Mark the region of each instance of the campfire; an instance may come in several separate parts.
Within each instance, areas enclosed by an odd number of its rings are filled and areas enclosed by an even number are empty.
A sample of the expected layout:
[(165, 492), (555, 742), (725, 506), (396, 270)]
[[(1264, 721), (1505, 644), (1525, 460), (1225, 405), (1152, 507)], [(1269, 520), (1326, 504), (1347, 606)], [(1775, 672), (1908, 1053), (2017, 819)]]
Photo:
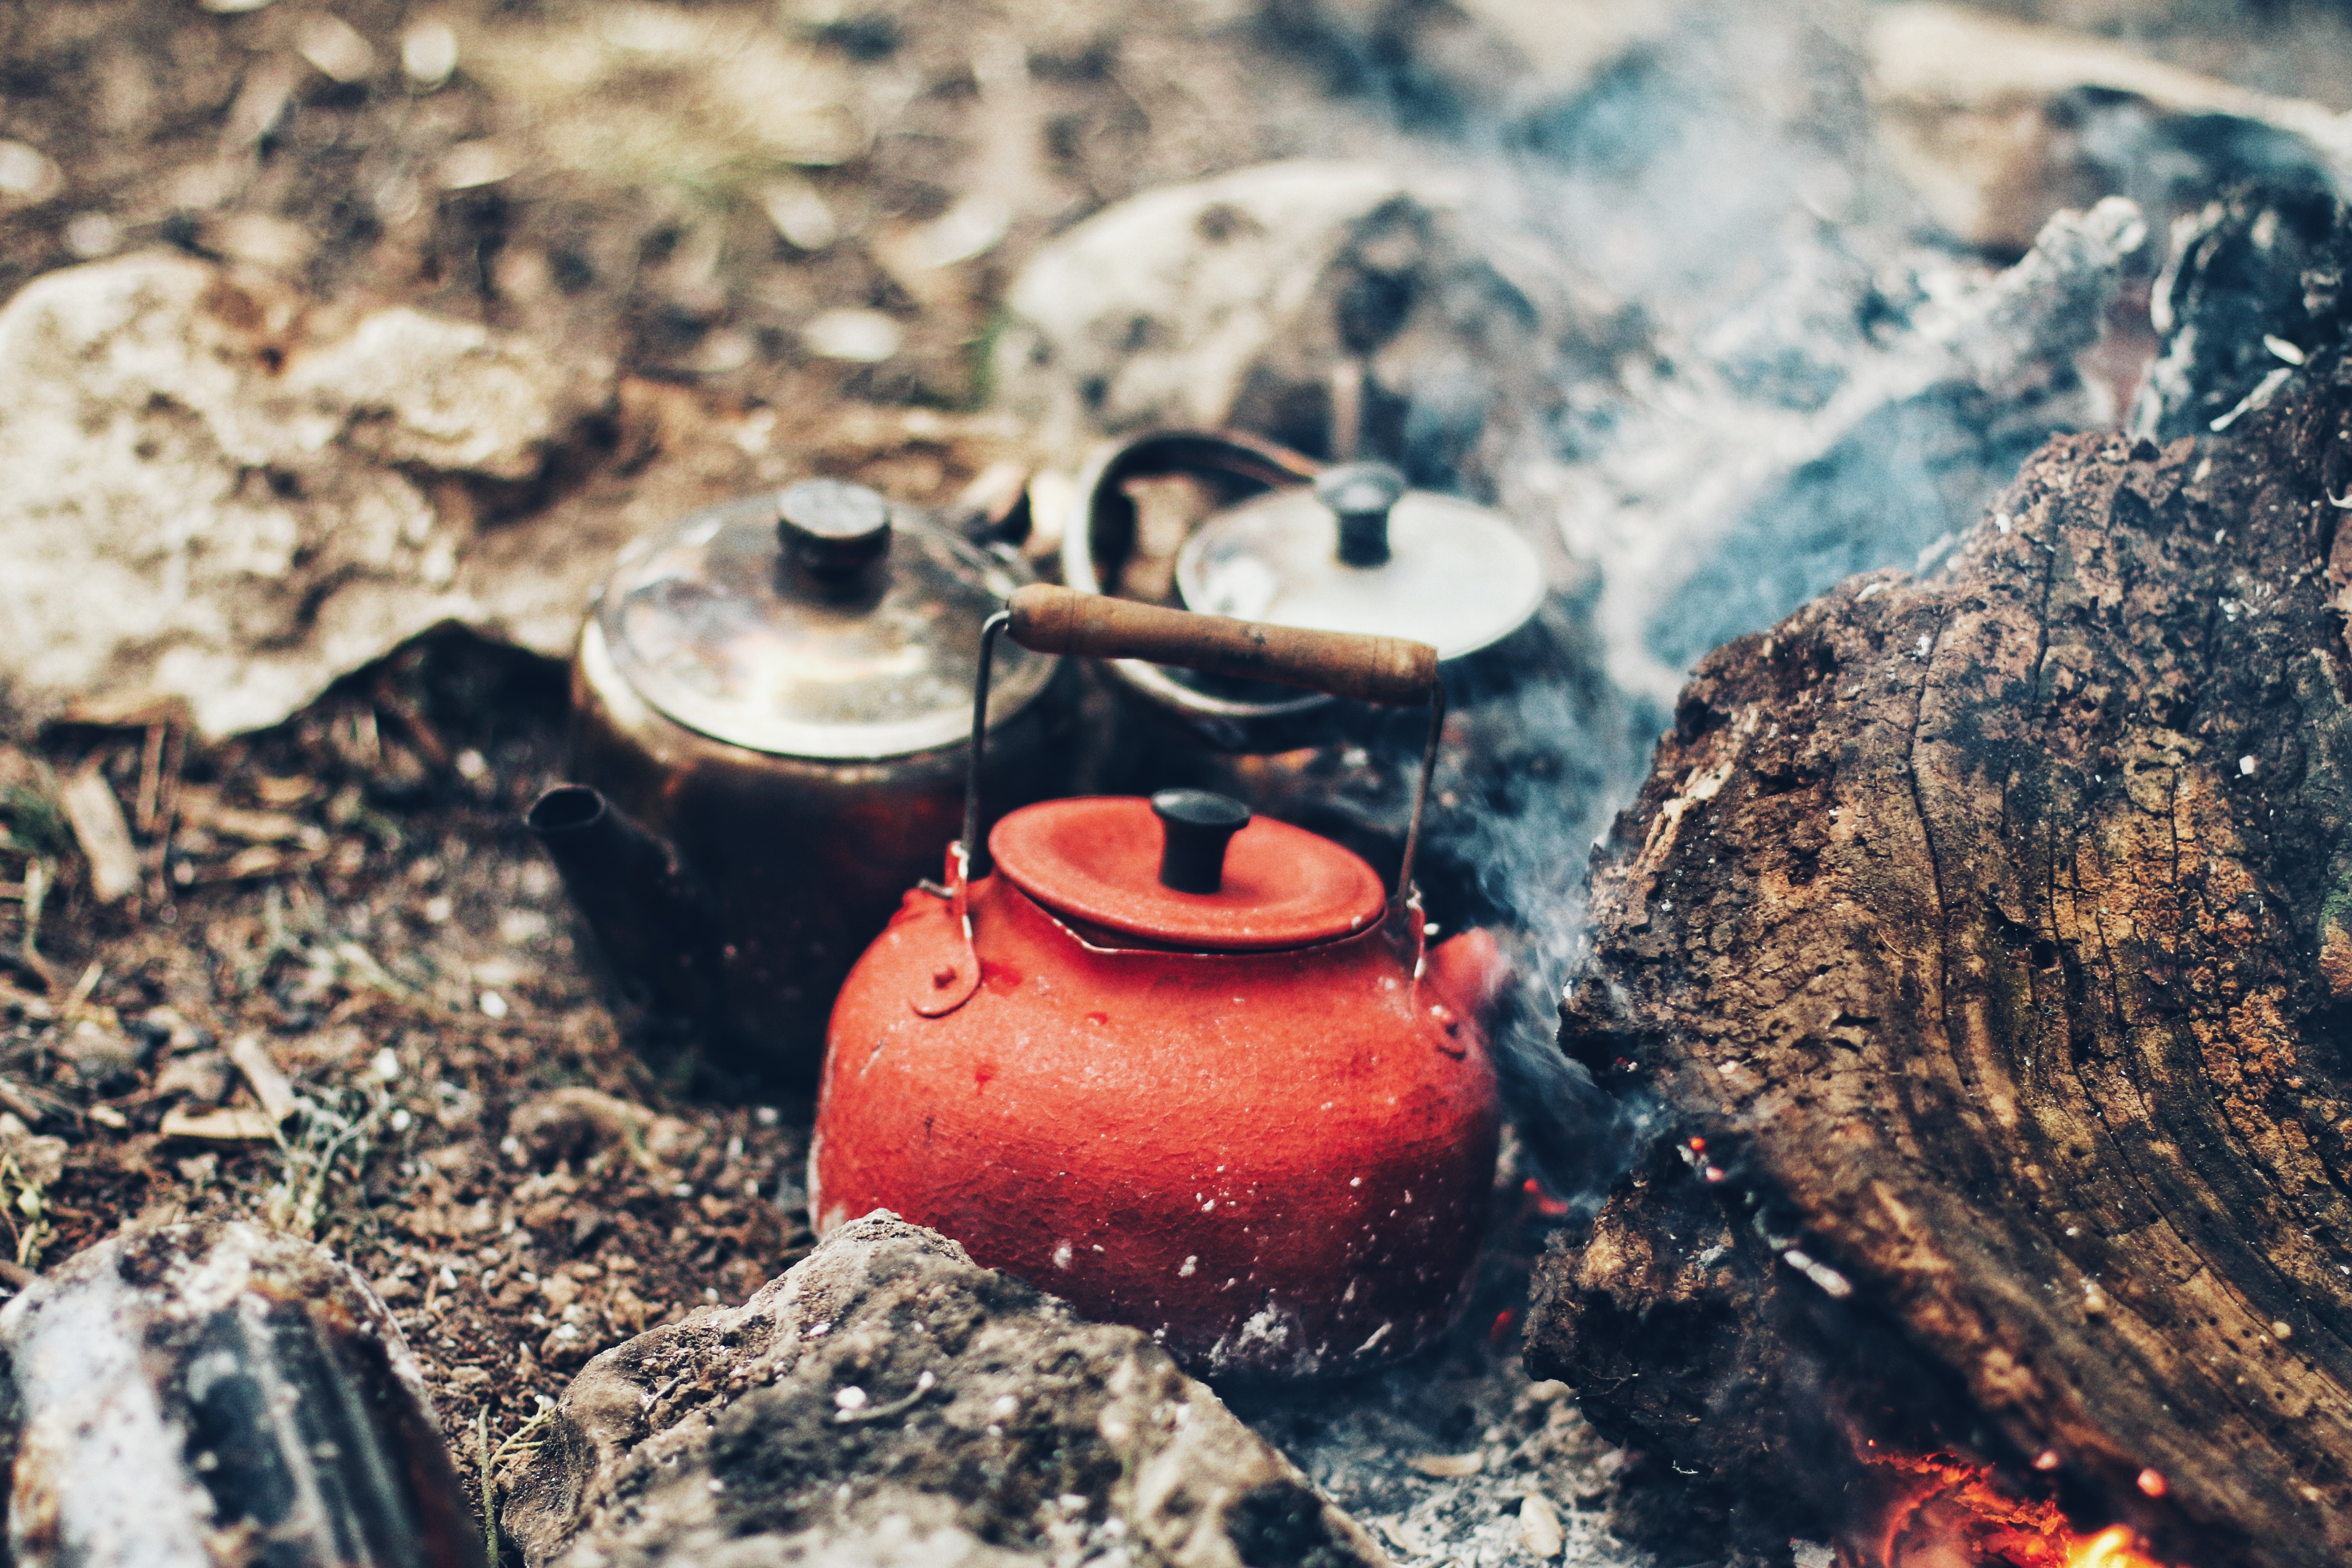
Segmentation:
[(0, 1437), (11, 1562), (674, 1563), (722, 1557), (1099, 1568), (2303, 1568), (2352, 1555), (2352, 309), (2346, 121), (2347, 34), (2294, 8), (2222, 32), (2181, 10), (2094, 38), (1963, 6), (1263, 3), (961, 10), (924, 1), (127, 4), (20, 19), (0, 163)]
[(1990, 1468), (1952, 1455), (1874, 1458), (1873, 1466), (1885, 1470), (1887, 1497), (1880, 1514), (1848, 1549), (1848, 1561), (1875, 1568), (1942, 1568), (1948, 1564), (2001, 1564), (2011, 1568), (2180, 1568), (2143, 1553), (2143, 1540), (2127, 1526), (2116, 1525), (2088, 1534), (2079, 1531), (2054, 1500), (2023, 1500), (2007, 1489)]

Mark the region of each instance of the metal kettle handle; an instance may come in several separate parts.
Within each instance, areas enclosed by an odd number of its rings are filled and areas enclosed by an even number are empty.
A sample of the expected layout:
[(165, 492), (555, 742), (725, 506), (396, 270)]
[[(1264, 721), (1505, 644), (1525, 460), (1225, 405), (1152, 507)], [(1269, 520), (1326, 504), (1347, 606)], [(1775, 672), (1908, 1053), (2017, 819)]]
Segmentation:
[(1223, 676), (1271, 681), (1385, 706), (1429, 705), (1430, 720), (1394, 900), (1400, 908), (1412, 898), (1412, 873), (1444, 713), (1444, 695), (1434, 647), (1409, 639), (1295, 628), (1171, 609), (1047, 584), (1020, 587), (983, 626), (978, 663), (961, 848), (968, 877), (983, 870), (985, 849), (979, 842), (981, 778), (991, 671), (996, 637), (1007, 631), (1018, 644), (1039, 653), (1148, 660)]

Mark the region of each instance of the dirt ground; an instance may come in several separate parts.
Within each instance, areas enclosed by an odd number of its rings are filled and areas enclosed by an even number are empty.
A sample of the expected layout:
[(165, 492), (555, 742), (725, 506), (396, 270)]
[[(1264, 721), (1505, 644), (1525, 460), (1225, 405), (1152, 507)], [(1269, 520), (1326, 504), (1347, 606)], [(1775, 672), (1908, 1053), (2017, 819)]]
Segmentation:
[[(1330, 140), (1334, 119), (1316, 67), (1275, 50), (1222, 5), (1180, 4), (1133, 15), (1105, 0), (1038, 6), (640, 4), (264, 0), (101, 0), (97, 5), (12, 6), (0, 17), (1, 131), (51, 160), (55, 179), (1, 205), (0, 291), (47, 268), (152, 243), (176, 246), (295, 279), (321, 298), (392, 300), (610, 353), (627, 372), (690, 382), (782, 407), (842, 398), (964, 407), (979, 397), (978, 353), (1004, 272), (1041, 237), (1136, 190), (1291, 152)], [(826, 358), (801, 330), (814, 316), (840, 310), (877, 311), (903, 333), (902, 347), (877, 363)]]
[[(247, 743), (184, 751), (171, 729), (53, 731), (37, 755), (6, 752), (9, 985), (0, 995), (10, 1026), (0, 1047), (0, 1171), (11, 1205), (0, 1218), (13, 1281), (130, 1224), (215, 1215), (256, 1216), (327, 1243), (373, 1279), (417, 1351), (467, 1471), (483, 1418), (494, 1442), (511, 1436), (594, 1350), (711, 1300), (740, 1300), (808, 1246), (800, 1194), (806, 1108), (697, 1101), (675, 1120), (638, 1110), (677, 1099), (646, 1061), (666, 1059), (658, 1038), (631, 1044), (575, 952), (559, 884), (518, 825), (521, 805), (560, 769), (562, 688), (549, 671), (478, 644), (455, 639), (419, 647), (279, 731)], [(148, 845), (151, 886), (123, 906), (96, 907), (49, 798), (54, 773), (96, 764), (135, 814), (144, 763), (179, 826)], [(224, 1047), (245, 1037), (290, 1078), (300, 1104), (278, 1136), (204, 1119), (214, 1107), (258, 1109), (255, 1083)], [(51, 1138), (65, 1140), (63, 1166), (38, 1179)], [(47, 867), (55, 890), (34, 900)]]
[[(711, 1300), (739, 1301), (810, 1245), (800, 1190), (809, 1108), (691, 1090), (682, 1064), (612, 1010), (578, 952), (558, 882), (518, 824), (522, 806), (562, 773), (562, 672), (454, 637), (406, 650), (272, 733), (205, 747), (172, 721), (20, 732), (0, 759), (0, 1273), (13, 1283), (131, 1223), (257, 1215), (330, 1244), (377, 1283), (422, 1360), (470, 1485), (478, 1441), (507, 1444), (593, 1351)], [(1009, 268), (1045, 234), (1139, 188), (1289, 152), (1274, 99), (1313, 100), (1314, 71), (1260, 53), (1216, 15), (1173, 8), (1134, 28), (1112, 7), (602, 5), (120, 2), (0, 10), (0, 134), (37, 156), (0, 169), (0, 293), (47, 269), (147, 247), (173, 247), (291, 281), (322, 300), (398, 301), (608, 353), (627, 377), (760, 406), (816, 450), (878, 404), (955, 411), (977, 405), (988, 320)], [(58, 804), (58, 781), (95, 764), (130, 817), (146, 885), (125, 902), (100, 907)], [(259, 1104), (225, 1047), (255, 1040), (302, 1098), (278, 1139), (201, 1113)], [(878, 451), (873, 479), (918, 494), (971, 477), (955, 452)], [(880, 359), (827, 357), (802, 326), (829, 310), (900, 337)], [(682, 69), (717, 35), (750, 79)]]

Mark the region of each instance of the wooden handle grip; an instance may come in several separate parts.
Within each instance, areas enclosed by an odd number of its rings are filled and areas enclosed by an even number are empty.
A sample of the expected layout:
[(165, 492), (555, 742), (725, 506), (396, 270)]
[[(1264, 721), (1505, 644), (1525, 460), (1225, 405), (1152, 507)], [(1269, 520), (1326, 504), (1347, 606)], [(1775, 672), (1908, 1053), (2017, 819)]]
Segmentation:
[(1019, 588), (1008, 600), (1009, 633), (1016, 642), (1036, 652), (1113, 658), (1138, 658), (1226, 677), (1263, 680), (1372, 703), (1411, 707), (1427, 702), (1436, 689), (1438, 657), (1433, 647), (1409, 639), (1302, 629), (1185, 612), (1046, 584)]

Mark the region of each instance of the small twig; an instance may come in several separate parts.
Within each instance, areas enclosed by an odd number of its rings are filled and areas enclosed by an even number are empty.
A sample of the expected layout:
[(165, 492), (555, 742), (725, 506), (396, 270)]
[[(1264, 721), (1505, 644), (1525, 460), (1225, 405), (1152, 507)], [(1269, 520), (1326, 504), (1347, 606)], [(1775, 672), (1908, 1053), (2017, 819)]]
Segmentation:
[(120, 803), (96, 758), (61, 783), (58, 795), (68, 822), (87, 862), (91, 893), (101, 903), (113, 904), (139, 890), (140, 865)]
[(152, 816), (143, 823), (142, 830), (152, 836), (148, 856), (150, 900), (160, 907), (168, 901), (167, 873), (173, 838), (176, 831), (186, 748), (186, 731), (181, 724), (166, 723), (163, 727), (164, 745)]
[(30, 1125), (37, 1125), (52, 1117), (60, 1117), (76, 1122), (79, 1118), (79, 1109), (70, 1101), (28, 1084), (0, 1077), (0, 1105)]
[(226, 1052), (252, 1088), (263, 1109), (276, 1123), (283, 1123), (298, 1110), (298, 1101), (290, 1081), (271, 1058), (257, 1035), (241, 1034), (231, 1040)]
[(365, 984), (394, 999), (404, 1002), (415, 1002), (419, 999), (416, 991), (394, 976), (357, 941), (346, 940), (337, 943), (333, 950), (335, 956)]
[(147, 726), (142, 743), (140, 778), (134, 805), (134, 826), (142, 835), (152, 833), (160, 806), (164, 744), (168, 725), (157, 721)]
[(23, 921), (24, 931), (21, 942), (24, 953), (37, 963), (41, 963), (35, 952), (43, 908), (53, 880), (53, 875), (47, 860), (36, 857), (27, 862), (24, 877)]
[(388, 671), (375, 682), (373, 693), (377, 708), (397, 720), (411, 742), (431, 766), (445, 773), (455, 763), (452, 751), (415, 702), (399, 689)]
[(476, 1425), (477, 1454), (479, 1475), (485, 1559), (488, 1563), (496, 1564), (499, 1559), (495, 1517), (495, 1488), (492, 1474), (493, 1458), (488, 1434), (488, 1406), (485, 1405), (478, 1408)]

